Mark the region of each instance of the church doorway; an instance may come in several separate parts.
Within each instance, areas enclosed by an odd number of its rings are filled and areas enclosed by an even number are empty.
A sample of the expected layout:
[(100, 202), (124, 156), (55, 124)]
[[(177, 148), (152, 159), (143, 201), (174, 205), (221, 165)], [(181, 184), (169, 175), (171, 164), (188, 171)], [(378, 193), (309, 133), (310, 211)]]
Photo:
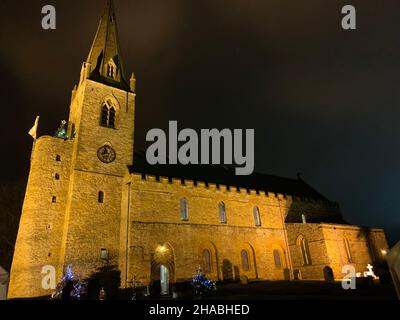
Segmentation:
[(169, 270), (166, 266), (162, 265), (160, 267), (160, 278), (161, 290), (160, 294), (163, 296), (165, 296), (169, 295), (170, 292), (168, 291), (170, 290), (169, 285), (170, 287), (169, 280)]
[(152, 293), (156, 296), (161, 296), (163, 297), (172, 295), (172, 285), (175, 281), (175, 270), (174, 255), (172, 247), (168, 244), (164, 244), (156, 247), (154, 253), (152, 254), (151, 269), (151, 279)]

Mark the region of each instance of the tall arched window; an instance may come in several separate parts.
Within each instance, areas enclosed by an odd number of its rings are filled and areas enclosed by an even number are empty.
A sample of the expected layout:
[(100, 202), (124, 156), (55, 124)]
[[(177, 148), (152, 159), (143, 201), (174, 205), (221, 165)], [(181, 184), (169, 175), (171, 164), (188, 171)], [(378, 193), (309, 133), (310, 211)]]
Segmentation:
[(188, 203), (186, 198), (182, 198), (180, 202), (180, 217), (182, 221), (188, 221), (189, 216), (188, 215)]
[(281, 269), (282, 267), (282, 259), (280, 251), (277, 249), (276, 248), (273, 252), (273, 254), (275, 266), (277, 269)]
[(347, 258), (349, 263), (352, 263), (353, 261), (350, 245), (349, 241), (347, 241), (349, 240), (345, 238), (343, 239), (346, 252)]
[(261, 221), (259, 208), (257, 206), (253, 208), (253, 213), (255, 225), (259, 227), (260, 225), (261, 227)]
[(249, 257), (248, 252), (246, 250), (242, 250), (241, 253), (242, 267), (244, 271), (246, 271), (250, 270)]
[(101, 126), (115, 129), (116, 119), (116, 110), (111, 100), (107, 100), (102, 107), (101, 112), (101, 118), (100, 122)]
[(226, 210), (225, 205), (222, 201), (219, 205), (219, 213), (220, 223), (222, 224), (226, 224), (227, 222)]
[(211, 254), (209, 250), (205, 249), (202, 253), (202, 262), (203, 272), (206, 273), (210, 273), (212, 270), (212, 259)]
[(302, 236), (301, 235), (298, 239), (298, 245), (300, 248), (300, 252), (302, 257), (303, 263), (303, 265), (311, 265), (311, 259), (308, 241)]
[(111, 128), (115, 128), (115, 122), (116, 112), (114, 107), (111, 107), (109, 114), (109, 122), (108, 127)]
[(102, 203), (100, 204), (104, 203), (104, 193), (103, 191), (99, 191), (98, 196), (98, 203)]
[(109, 110), (107, 105), (106, 104), (102, 107), (101, 116), (101, 126), (105, 127), (109, 127), (108, 126)]

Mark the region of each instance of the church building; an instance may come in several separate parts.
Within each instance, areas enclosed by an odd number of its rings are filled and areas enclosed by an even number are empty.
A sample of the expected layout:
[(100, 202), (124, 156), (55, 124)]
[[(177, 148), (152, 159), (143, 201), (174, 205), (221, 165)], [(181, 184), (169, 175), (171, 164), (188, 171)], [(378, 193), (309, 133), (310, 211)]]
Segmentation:
[(102, 16), (89, 54), (82, 66), (79, 81), (72, 93), (66, 130), (54, 136), (42, 136), (35, 140), (29, 176), (11, 271), (8, 298), (28, 298), (49, 296), (52, 292), (42, 287), (43, 267), (54, 266), (58, 283), (69, 264), (79, 279), (88, 279), (104, 268), (117, 272), (119, 289), (131, 288), (134, 282), (145, 286), (158, 284), (161, 295), (169, 295), (174, 284), (191, 280), (199, 268), (210, 278), (216, 281), (255, 280), (324, 280), (327, 267), (337, 280), (343, 278), (342, 269), (344, 265), (353, 265), (357, 272), (364, 272), (368, 264), (373, 265), (383, 259), (388, 247), (383, 229), (354, 226), (344, 222), (339, 206), (314, 189), (301, 178), (291, 179), (267, 175), (236, 176), (230, 168), (211, 166), (184, 167), (150, 166), (134, 146), (136, 83), (134, 73), (127, 81), (120, 51), (117, 24), (113, 3), (109, 0)]

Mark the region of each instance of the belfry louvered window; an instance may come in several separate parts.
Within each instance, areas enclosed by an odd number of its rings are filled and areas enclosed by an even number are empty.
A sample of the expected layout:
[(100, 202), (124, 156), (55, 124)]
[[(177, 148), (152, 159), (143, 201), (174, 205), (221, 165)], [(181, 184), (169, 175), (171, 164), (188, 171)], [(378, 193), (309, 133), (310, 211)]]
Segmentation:
[(108, 127), (108, 120), (109, 114), (109, 110), (107, 106), (108, 105), (104, 105), (102, 108), (101, 119), (101, 126), (106, 127)]
[(114, 108), (115, 107), (111, 107), (109, 114), (109, 127), (111, 128), (115, 128), (115, 120), (116, 112)]
[(101, 114), (101, 119), (100, 124), (102, 127), (113, 128), (115, 129), (116, 121), (116, 110), (113, 105), (111, 101), (112, 100), (107, 100), (103, 106), (102, 105)]
[(107, 66), (107, 77), (112, 78), (114, 78), (114, 65), (111, 63), (110, 62)]

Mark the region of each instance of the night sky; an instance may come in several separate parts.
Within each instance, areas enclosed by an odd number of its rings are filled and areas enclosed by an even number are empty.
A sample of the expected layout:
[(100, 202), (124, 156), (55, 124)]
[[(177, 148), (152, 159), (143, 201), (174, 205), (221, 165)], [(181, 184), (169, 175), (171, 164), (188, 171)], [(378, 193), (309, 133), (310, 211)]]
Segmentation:
[[(199, 1), (177, 0), (115, 0), (121, 46), (127, 79), (134, 70), (137, 80), (136, 129), (136, 149), (145, 150), (145, 135), (151, 128), (167, 128), (169, 120), (177, 120), (181, 128), (254, 128), (256, 132), (255, 159), (256, 171), (295, 178), (298, 171), (305, 180), (329, 198), (340, 203), (345, 218), (351, 223), (385, 228), (391, 243), (400, 239), (399, 163), (400, 115), (400, 2), (396, 0), (329, 1), (321, 0), (256, 0), (203, 0)], [(1, 0), (0, 38), (1, 156), (0, 184), (4, 184), (27, 177), (32, 140), (27, 134), (37, 114), (41, 116), (39, 135), (54, 133), (62, 119), (67, 119), (71, 90), (78, 80), (82, 62), (86, 59), (106, 0), (59, 1), (49, 0)], [(357, 9), (357, 31), (341, 30), (341, 7), (352, 3)], [(57, 8), (57, 30), (46, 31), (41, 28), (41, 8), (48, 3)]]

